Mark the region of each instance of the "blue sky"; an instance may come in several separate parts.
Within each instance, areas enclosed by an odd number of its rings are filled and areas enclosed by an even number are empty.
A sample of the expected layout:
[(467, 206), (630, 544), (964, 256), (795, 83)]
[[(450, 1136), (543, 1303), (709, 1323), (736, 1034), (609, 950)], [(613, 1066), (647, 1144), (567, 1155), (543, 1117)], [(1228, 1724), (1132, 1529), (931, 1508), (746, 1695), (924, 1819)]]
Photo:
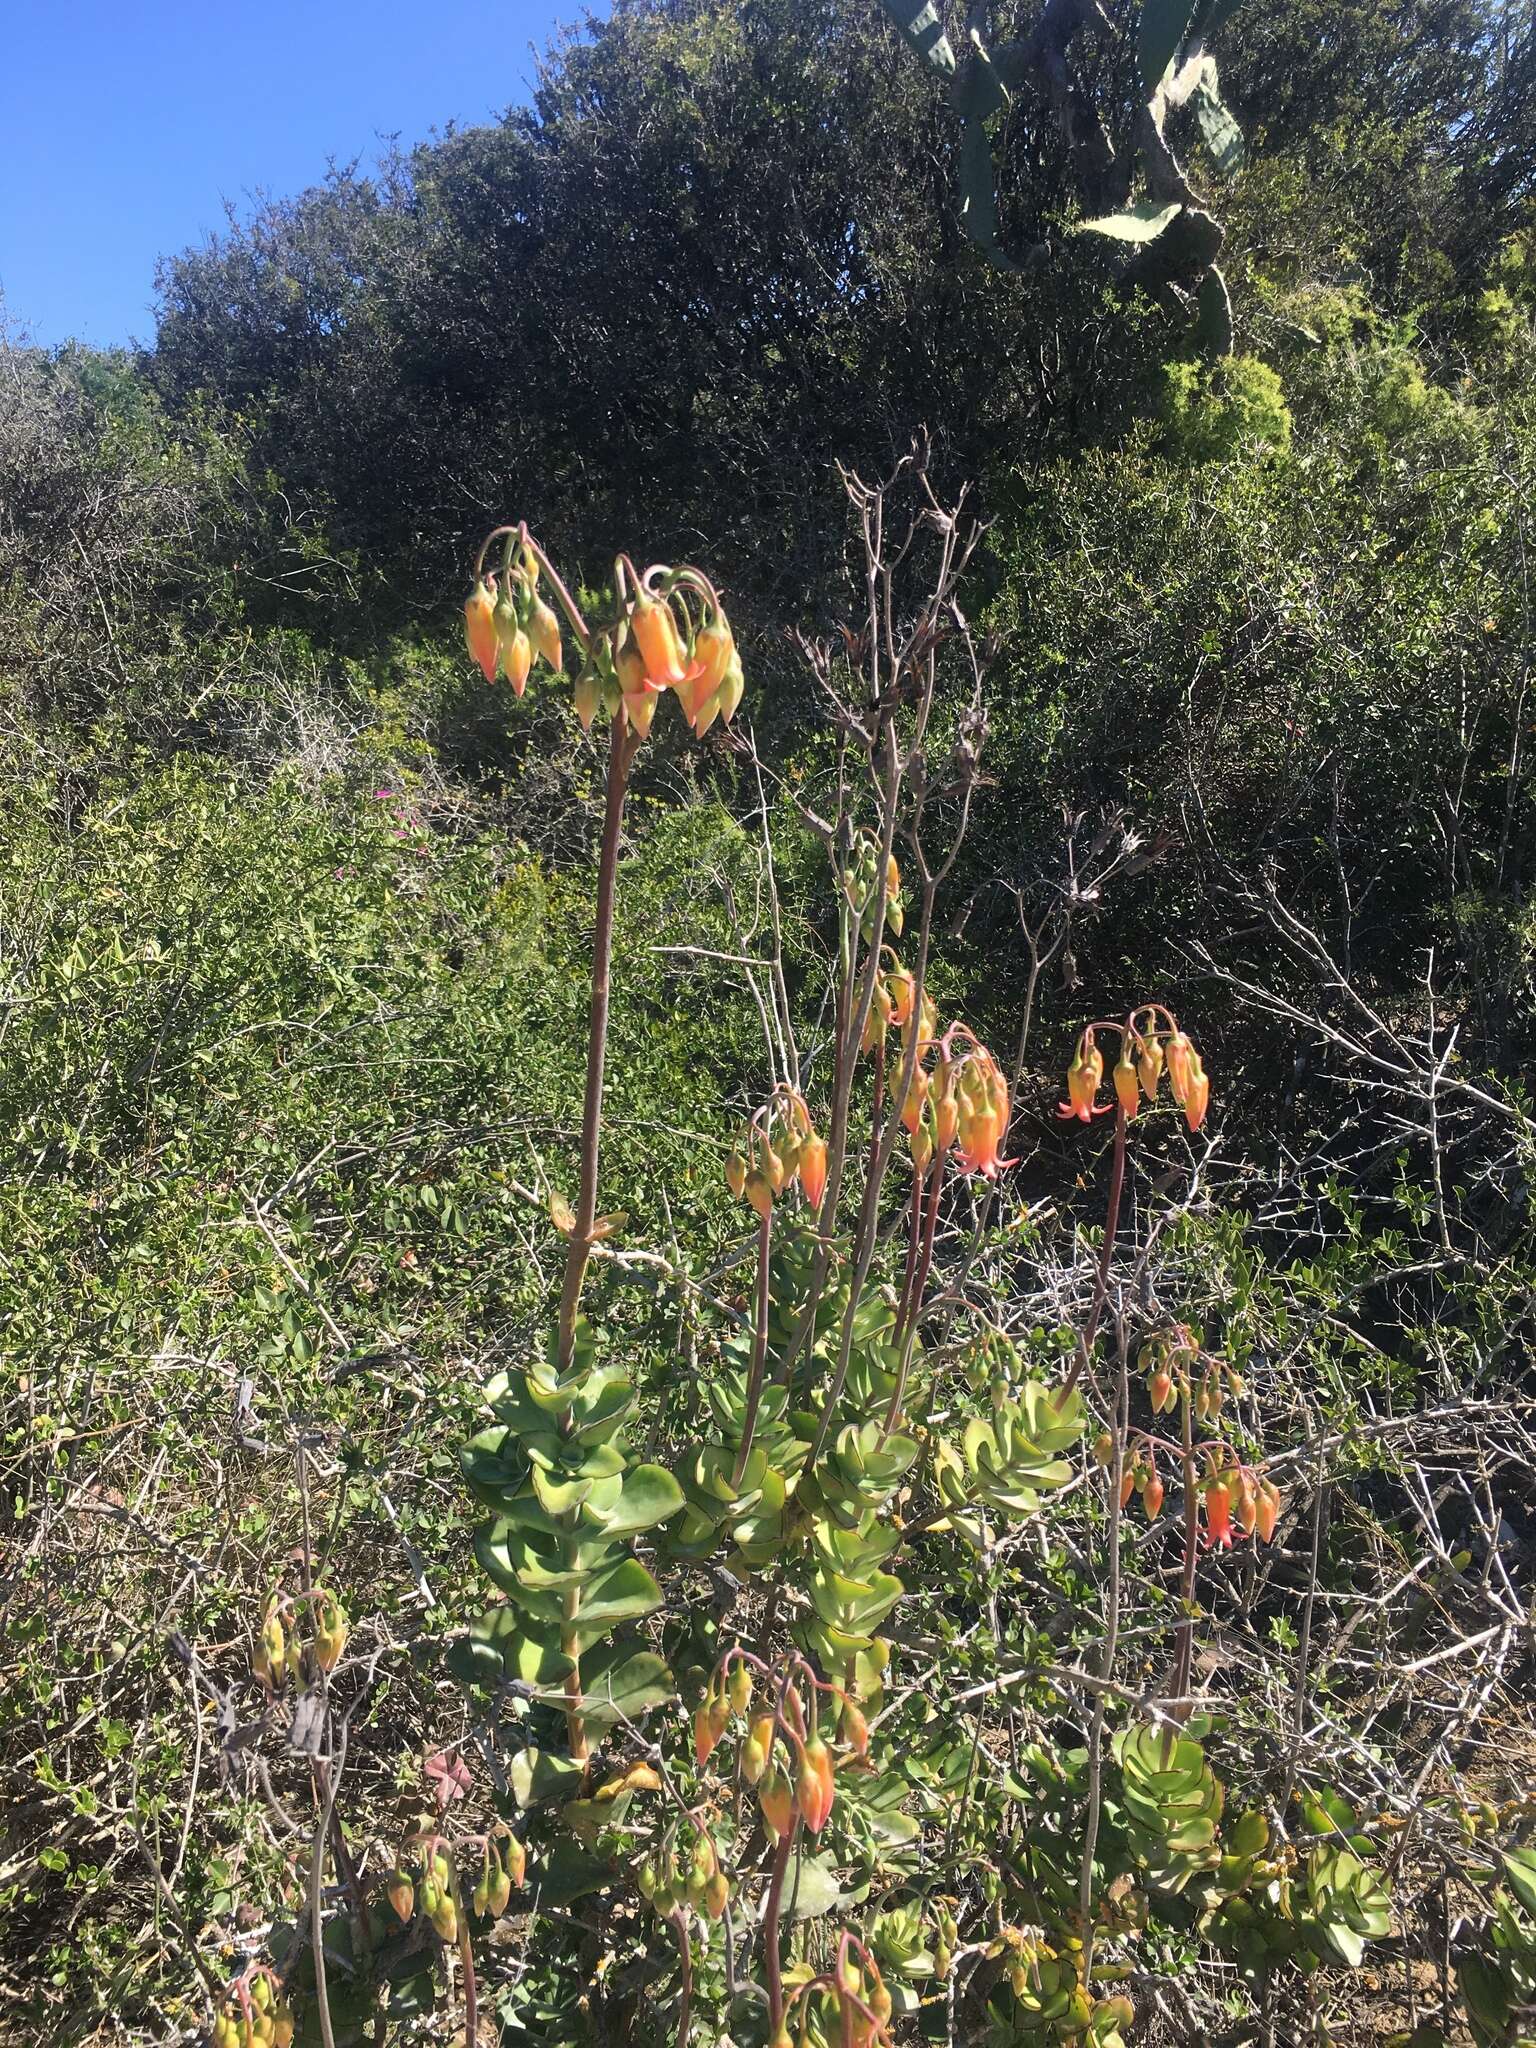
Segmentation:
[(243, 208), (256, 193), (285, 196), (323, 179), (329, 158), (371, 160), (392, 133), (408, 145), (449, 122), (473, 126), (531, 94), (534, 46), (543, 47), (558, 22), (582, 17), (581, 0), (460, 0), (453, 7), (406, 0), (203, 0), (9, 0), (0, 48), (0, 311), (43, 345), (79, 338), (101, 346), (152, 337), (154, 262), (222, 227), (225, 198)]

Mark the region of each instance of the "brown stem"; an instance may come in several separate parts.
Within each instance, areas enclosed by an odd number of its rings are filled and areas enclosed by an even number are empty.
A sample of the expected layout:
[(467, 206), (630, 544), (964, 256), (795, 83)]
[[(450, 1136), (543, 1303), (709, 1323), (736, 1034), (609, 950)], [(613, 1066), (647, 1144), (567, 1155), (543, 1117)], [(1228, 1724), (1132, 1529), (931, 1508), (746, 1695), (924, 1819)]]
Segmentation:
[(797, 1813), (792, 1819), (790, 1829), (781, 1840), (775, 1855), (764, 1911), (764, 1955), (770, 2011), (770, 2027), (775, 2032), (783, 2025), (784, 2009), (780, 1947), (780, 1923), (783, 1889), (793, 1844), (799, 1825), (799, 1817)]
[(896, 1426), (905, 1394), (916, 1340), (919, 1311), (932, 1264), (945, 1154), (936, 1150), (927, 1180), (927, 1209), (919, 1257), (913, 1277), (910, 1298), (904, 1307), (901, 1329), (901, 1357), (896, 1380), (882, 1424), (881, 1439), (882, 1445)]
[(1179, 1626), (1172, 1689), (1175, 1698), (1184, 1698), (1189, 1690), (1193, 1644), (1193, 1615), (1188, 1611), (1193, 1605), (1198, 1553), (1198, 1498), (1197, 1475), (1193, 1444), (1192, 1389), (1186, 1384), (1181, 1399), (1181, 1429), (1185, 1524), (1185, 1543), (1181, 1584), (1181, 1606), (1185, 1610)]
[(871, 1136), (868, 1172), (874, 1173), (877, 1167), (881, 1134), (881, 1120), (884, 1103), (884, 1090), (886, 1059), (885, 1043), (882, 1038), (877, 1044), (874, 1051), (874, 1079), (871, 1114)]
[(1104, 1239), (1097, 1271), (1094, 1294), (1086, 1326), (1079, 1336), (1077, 1354), (1062, 1393), (1070, 1393), (1089, 1361), (1107, 1298), (1109, 1276), (1120, 1214), (1126, 1157), (1127, 1118), (1124, 1108), (1116, 1104), (1114, 1148)]
[(575, 1626), (580, 1610), (580, 1586), (566, 1588), (563, 1605), (564, 1621), (561, 1639), (562, 1654), (571, 1660), (571, 1670), (565, 1679), (563, 1688), (567, 1703), (566, 1712), (569, 1751), (573, 1761), (585, 1763), (590, 1755), (584, 1718), (580, 1708), (582, 1690), (579, 1635)]
[(1094, 1703), (1089, 1734), (1089, 1766), (1084, 1838), (1079, 1877), (1079, 1915), (1083, 1931), (1082, 1984), (1084, 1996), (1091, 1996), (1094, 1927), (1093, 1910), (1093, 1867), (1102, 1809), (1103, 1732), (1119, 1632), (1121, 1597), (1120, 1543), (1124, 1510), (1122, 1500), (1129, 1419), (1129, 1349), (1123, 1311), (1117, 1317), (1117, 1382), (1114, 1415), (1114, 1451), (1110, 1476), (1108, 1531), (1108, 1608), (1099, 1678), (1103, 1682)]
[(458, 1946), (463, 1979), (465, 2016), (464, 2040), (467, 2048), (478, 2048), (478, 1989), (468, 1917), (464, 1909), (462, 1894), (455, 1870), (454, 1887), (457, 1904)]
[(625, 794), (638, 736), (628, 731), (622, 711), (615, 716), (611, 726), (604, 823), (599, 869), (589, 1023), (589, 1037), (580, 1158), (580, 1185), (575, 1223), (568, 1242), (559, 1318), (559, 1355), (562, 1372), (570, 1368), (583, 1281), (592, 1247), (597, 1205), (597, 1188), (617, 871)]
[(677, 2048), (687, 2048), (690, 2030), (693, 1987), (691, 1950), (686, 1915), (681, 1910), (672, 1916), (679, 1946), (681, 1982), (680, 2009)]
[(896, 1321), (896, 1333), (898, 1338), (904, 1329), (917, 1265), (922, 1234), (923, 1214), (924, 1176), (914, 1163), (913, 1172), (912, 1206), (906, 1255)]
[(731, 1479), (732, 1488), (739, 1486), (750, 1454), (760, 1403), (767, 1349), (770, 1288), (770, 1266), (772, 1211), (770, 1206), (761, 1218), (759, 1236), (759, 1266), (754, 1347), (745, 1396), (741, 1437)]

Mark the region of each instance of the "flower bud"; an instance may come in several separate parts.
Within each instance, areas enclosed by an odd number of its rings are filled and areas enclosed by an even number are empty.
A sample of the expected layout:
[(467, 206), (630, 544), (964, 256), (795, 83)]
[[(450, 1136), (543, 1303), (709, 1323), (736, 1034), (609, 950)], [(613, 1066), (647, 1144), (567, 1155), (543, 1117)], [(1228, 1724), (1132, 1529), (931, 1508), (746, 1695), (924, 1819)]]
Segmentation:
[(330, 1593), (322, 1593), (316, 1601), (315, 1648), (316, 1662), (321, 1670), (328, 1673), (334, 1669), (344, 1650), (348, 1635), (348, 1625), (344, 1610)]
[(725, 1874), (717, 1868), (705, 1884), (703, 1900), (704, 1910), (711, 1920), (718, 1921), (723, 1917), (730, 1897), (730, 1887)]
[(1199, 1130), (1207, 1113), (1209, 1102), (1209, 1081), (1197, 1052), (1191, 1049), (1189, 1067), (1189, 1078), (1183, 1104), (1188, 1128), (1193, 1132)]
[(802, 1146), (800, 1162), (800, 1182), (810, 1208), (814, 1211), (820, 1210), (827, 1179), (827, 1148), (824, 1140), (813, 1131)]
[(742, 1750), (742, 1774), (747, 1783), (755, 1784), (760, 1781), (769, 1764), (774, 1744), (774, 1722), (772, 1716), (766, 1714), (759, 1717), (752, 1723)]
[(402, 1923), (408, 1923), (413, 1916), (416, 1905), (416, 1895), (412, 1880), (406, 1872), (397, 1866), (387, 1886), (387, 1896), (391, 1906)]
[(1148, 1102), (1156, 1098), (1163, 1070), (1164, 1058), (1161, 1042), (1154, 1036), (1140, 1040), (1137, 1062), (1139, 1081)]
[(721, 717), (729, 724), (744, 695), (744, 677), (738, 653), (734, 648), (720, 685), (718, 696)]
[(734, 1151), (728, 1156), (725, 1167), (725, 1177), (732, 1194), (738, 1199), (743, 1198), (748, 1172), (746, 1162), (738, 1152)]
[(630, 618), (631, 630), (643, 661), (646, 674), (653, 687), (676, 686), (685, 680), (685, 668), (681, 644), (673, 614), (668, 603), (654, 601), (642, 592), (635, 601)]
[(1128, 1120), (1135, 1117), (1139, 1104), (1139, 1080), (1136, 1065), (1130, 1058), (1127, 1051), (1123, 1051), (1113, 1070), (1113, 1085), (1121, 1108)]
[(1255, 1526), (1260, 1541), (1267, 1543), (1273, 1540), (1281, 1505), (1281, 1497), (1273, 1482), (1266, 1479), (1260, 1482), (1257, 1491)]
[(481, 669), (488, 683), (494, 681), (498, 655), (498, 641), (494, 615), (496, 603), (494, 591), (489, 581), (481, 577), (464, 606), (467, 646), (471, 657)]
[(715, 696), (723, 683), (735, 649), (733, 634), (722, 613), (703, 627), (695, 638), (694, 659), (700, 670), (699, 693), (701, 701)]
[(867, 1722), (861, 1710), (853, 1700), (845, 1698), (842, 1705), (840, 1731), (843, 1739), (849, 1746), (854, 1755), (863, 1758), (868, 1753), (869, 1734)]
[(767, 1827), (779, 1838), (787, 1836), (793, 1823), (796, 1808), (795, 1795), (785, 1774), (775, 1766), (764, 1776), (758, 1790), (759, 1804)]
[(1186, 1107), (1192, 1076), (1191, 1063), (1194, 1051), (1191, 1041), (1180, 1029), (1169, 1036), (1166, 1048), (1166, 1060), (1171, 1090), (1177, 1105)]
[(502, 672), (511, 684), (515, 695), (520, 698), (524, 693), (532, 659), (532, 644), (526, 632), (519, 625), (508, 637), (500, 641), (499, 648)]
[(584, 732), (590, 732), (593, 723), (601, 704), (601, 687), (597, 676), (591, 668), (583, 668), (577, 677), (573, 689), (573, 703)]
[(1231, 1526), (1231, 1499), (1225, 1479), (1218, 1477), (1209, 1481), (1204, 1491), (1204, 1503), (1210, 1544), (1214, 1547), (1230, 1548), (1232, 1543)]
[(696, 1711), (694, 1718), (694, 1747), (697, 1764), (704, 1765), (720, 1740), (727, 1722), (728, 1710), (724, 1702), (711, 1694)]
[(1114, 1463), (1114, 1441), (1110, 1431), (1104, 1431), (1095, 1439), (1093, 1450), (1094, 1461), (1102, 1468), (1106, 1470)]
[(1149, 1382), (1149, 1394), (1154, 1414), (1161, 1414), (1172, 1409), (1177, 1399), (1177, 1391), (1171, 1375), (1164, 1367), (1153, 1374)]
[(1149, 1522), (1157, 1518), (1163, 1504), (1165, 1493), (1163, 1481), (1154, 1469), (1142, 1493), (1142, 1500)]
[(759, 1169), (753, 1168), (748, 1171), (745, 1182), (745, 1197), (761, 1219), (766, 1221), (773, 1211), (774, 1192), (768, 1177)]
[(1103, 1075), (1103, 1061), (1090, 1029), (1082, 1034), (1067, 1075), (1068, 1102), (1064, 1112), (1086, 1122), (1090, 1121)]
[(813, 1834), (819, 1834), (831, 1811), (835, 1794), (833, 1758), (819, 1736), (812, 1735), (803, 1747), (796, 1788), (796, 1799), (808, 1830)]
[(753, 1694), (753, 1680), (750, 1668), (741, 1660), (733, 1666), (728, 1684), (728, 1695), (730, 1706), (733, 1712), (744, 1715), (750, 1706)]
[(563, 653), (559, 620), (552, 608), (535, 595), (530, 609), (527, 632), (534, 650), (554, 672), (560, 672), (563, 666)]

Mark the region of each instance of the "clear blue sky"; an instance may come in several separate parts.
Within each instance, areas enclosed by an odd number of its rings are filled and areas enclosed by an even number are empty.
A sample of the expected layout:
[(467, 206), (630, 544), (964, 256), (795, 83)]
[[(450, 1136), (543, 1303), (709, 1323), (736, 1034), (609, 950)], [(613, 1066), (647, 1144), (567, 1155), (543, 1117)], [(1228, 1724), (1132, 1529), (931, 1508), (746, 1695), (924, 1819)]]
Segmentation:
[(287, 196), (323, 179), (329, 158), (373, 160), (390, 134), (409, 145), (450, 122), (473, 126), (531, 95), (534, 46), (542, 48), (559, 22), (583, 17), (582, 0), (457, 0), (214, 0), (8, 0), (0, 42), (0, 312), (42, 344), (77, 338), (102, 346), (151, 337), (154, 262), (222, 227), (225, 198), (243, 208), (254, 195)]

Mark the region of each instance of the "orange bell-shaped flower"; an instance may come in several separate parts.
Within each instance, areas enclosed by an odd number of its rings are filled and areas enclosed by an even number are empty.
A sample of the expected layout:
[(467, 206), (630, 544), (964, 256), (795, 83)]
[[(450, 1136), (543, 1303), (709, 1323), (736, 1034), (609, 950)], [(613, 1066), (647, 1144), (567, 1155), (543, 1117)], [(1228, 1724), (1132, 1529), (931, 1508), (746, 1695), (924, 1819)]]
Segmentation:
[(468, 651), (489, 682), (494, 682), (498, 656), (498, 641), (494, 617), (496, 600), (493, 587), (487, 579), (480, 578), (464, 606)]
[(1116, 1095), (1121, 1108), (1128, 1120), (1134, 1118), (1139, 1107), (1140, 1087), (1138, 1071), (1127, 1050), (1123, 1050), (1114, 1068), (1112, 1077)]
[(654, 688), (674, 687), (684, 682), (687, 670), (674, 616), (668, 603), (654, 601), (641, 592), (631, 612), (631, 629), (642, 658), (647, 676)]
[(1074, 1116), (1088, 1123), (1094, 1114), (1097, 1094), (1103, 1078), (1103, 1060), (1090, 1029), (1082, 1034), (1067, 1076), (1068, 1102), (1060, 1106), (1059, 1113), (1065, 1116)]
[(828, 1167), (826, 1142), (813, 1131), (805, 1140), (801, 1149), (799, 1168), (800, 1183), (811, 1209), (819, 1212), (825, 1190)]

